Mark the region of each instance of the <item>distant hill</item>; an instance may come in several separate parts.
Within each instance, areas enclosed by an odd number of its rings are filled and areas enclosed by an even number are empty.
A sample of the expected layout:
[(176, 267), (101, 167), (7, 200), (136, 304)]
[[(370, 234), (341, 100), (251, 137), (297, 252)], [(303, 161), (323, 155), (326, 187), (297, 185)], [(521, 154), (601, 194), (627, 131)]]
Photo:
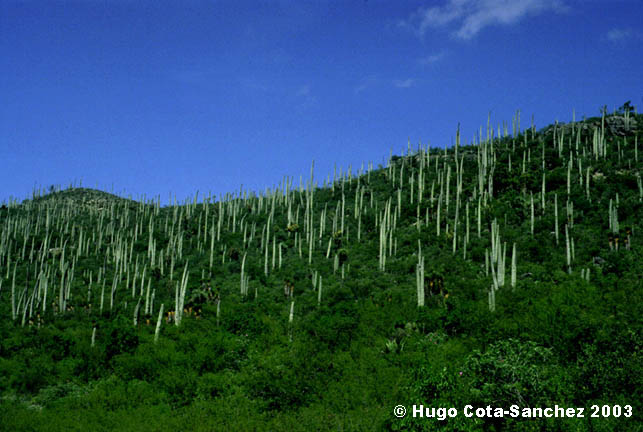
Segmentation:
[(52, 191), (41, 196), (37, 196), (32, 199), (24, 200), (22, 204), (43, 204), (48, 203), (74, 205), (91, 207), (97, 209), (102, 209), (107, 208), (113, 204), (118, 204), (122, 205), (126, 203), (133, 208), (140, 203), (130, 198), (124, 198), (114, 194), (91, 188), (71, 187), (67, 189)]

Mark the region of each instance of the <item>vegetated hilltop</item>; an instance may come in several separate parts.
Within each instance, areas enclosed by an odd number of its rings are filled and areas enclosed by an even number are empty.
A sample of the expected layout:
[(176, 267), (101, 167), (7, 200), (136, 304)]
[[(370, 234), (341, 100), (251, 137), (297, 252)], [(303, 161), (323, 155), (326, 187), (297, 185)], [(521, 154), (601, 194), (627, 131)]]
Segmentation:
[[(3, 208), (0, 213), (0, 405), (5, 429), (188, 430), (376, 430), (498, 430), (503, 428), (545, 430), (633, 430), (641, 421), (641, 315), (643, 189), (639, 151), (643, 121), (626, 103), (618, 113), (540, 129), (521, 129), (519, 116), (469, 143), (446, 149), (422, 147), (391, 158), (386, 167), (341, 170), (320, 185), (313, 172), (306, 184), (294, 185), (289, 177), (264, 194), (249, 192), (161, 207), (158, 202), (136, 202), (89, 189), (69, 189)], [(502, 407), (585, 407), (585, 418), (466, 418), (462, 409), (466, 405)], [(456, 407), (458, 415), (447, 419), (395, 418), (394, 406)], [(592, 404), (609, 411), (609, 418), (590, 418)]]
[(102, 210), (108, 208), (113, 203), (124, 205), (130, 209), (134, 209), (140, 203), (130, 198), (123, 198), (117, 195), (99, 190), (89, 188), (77, 187), (70, 187), (67, 189), (61, 189), (51, 185), (47, 194), (40, 191), (35, 191), (31, 200), (23, 200), (23, 206), (29, 206), (30, 203), (37, 204), (43, 204), (50, 201), (57, 205), (64, 205), (78, 207), (85, 209), (90, 208), (97, 210)]

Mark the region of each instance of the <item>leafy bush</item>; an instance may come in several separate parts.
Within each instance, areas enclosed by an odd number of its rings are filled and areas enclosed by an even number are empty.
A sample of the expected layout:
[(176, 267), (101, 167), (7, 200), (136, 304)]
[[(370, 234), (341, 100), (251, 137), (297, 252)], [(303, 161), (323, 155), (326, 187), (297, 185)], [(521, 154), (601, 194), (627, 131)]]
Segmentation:
[(105, 342), (105, 351), (106, 359), (109, 363), (116, 355), (123, 353), (133, 353), (136, 349), (139, 343), (139, 338), (135, 328), (130, 325), (125, 318), (121, 316), (119, 319), (115, 319), (107, 329), (106, 332), (108, 336)]
[(522, 406), (542, 406), (554, 402), (559, 401), (554, 371), (554, 360), (551, 349), (545, 348), (531, 341), (521, 341), (514, 339), (510, 339), (497, 342), (491, 345), (483, 352), (475, 350), (466, 360), (463, 373), (467, 378), (470, 388), (471, 404), (483, 406), (492, 403), (499, 406), (507, 407), (513, 404), (518, 404)]

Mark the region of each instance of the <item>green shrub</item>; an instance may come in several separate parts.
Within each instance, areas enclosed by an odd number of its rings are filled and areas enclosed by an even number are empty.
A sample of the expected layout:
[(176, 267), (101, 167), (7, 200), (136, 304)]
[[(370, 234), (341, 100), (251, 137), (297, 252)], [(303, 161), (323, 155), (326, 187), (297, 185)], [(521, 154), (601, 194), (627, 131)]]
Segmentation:
[(119, 354), (124, 353), (133, 353), (136, 349), (139, 343), (139, 338), (136, 330), (124, 316), (120, 316), (119, 318), (114, 320), (106, 330), (107, 335), (107, 339), (105, 342), (105, 350), (106, 360), (110, 361)]
[(533, 342), (510, 339), (499, 341), (491, 345), (483, 352), (476, 350), (468, 357), (464, 367), (463, 374), (466, 378), (470, 387), (471, 404), (484, 406), (492, 402), (500, 406), (507, 407), (513, 404), (518, 404), (522, 406), (541, 406), (555, 402), (559, 402), (557, 386), (554, 377), (555, 363), (551, 349), (545, 348)]

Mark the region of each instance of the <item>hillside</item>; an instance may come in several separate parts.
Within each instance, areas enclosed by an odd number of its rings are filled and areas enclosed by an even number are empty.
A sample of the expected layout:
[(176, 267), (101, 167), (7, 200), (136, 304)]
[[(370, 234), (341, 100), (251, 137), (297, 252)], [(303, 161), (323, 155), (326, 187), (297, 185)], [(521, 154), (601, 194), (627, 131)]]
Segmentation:
[[(158, 202), (138, 202), (91, 189), (69, 188), (0, 209), (0, 350), (0, 430), (591, 430), (596, 431), (634, 430), (641, 425), (642, 373), (643, 188), (639, 150), (643, 134), (643, 116), (625, 110), (567, 124), (521, 129), (519, 112), (510, 124), (488, 129), (465, 146), (458, 131), (456, 147), (445, 149), (422, 146), (391, 157), (386, 166), (341, 170), (320, 183), (313, 168), (305, 185), (285, 177), (278, 186), (261, 193), (248, 191), (161, 207)], [(523, 407), (585, 407), (585, 418), (466, 418), (464, 406), (509, 408), (513, 404)], [(412, 418), (412, 404), (457, 410), (457, 415), (444, 418)], [(609, 416), (590, 417), (592, 406), (607, 407)], [(400, 420), (392, 414), (397, 404), (407, 407), (407, 416)]]

